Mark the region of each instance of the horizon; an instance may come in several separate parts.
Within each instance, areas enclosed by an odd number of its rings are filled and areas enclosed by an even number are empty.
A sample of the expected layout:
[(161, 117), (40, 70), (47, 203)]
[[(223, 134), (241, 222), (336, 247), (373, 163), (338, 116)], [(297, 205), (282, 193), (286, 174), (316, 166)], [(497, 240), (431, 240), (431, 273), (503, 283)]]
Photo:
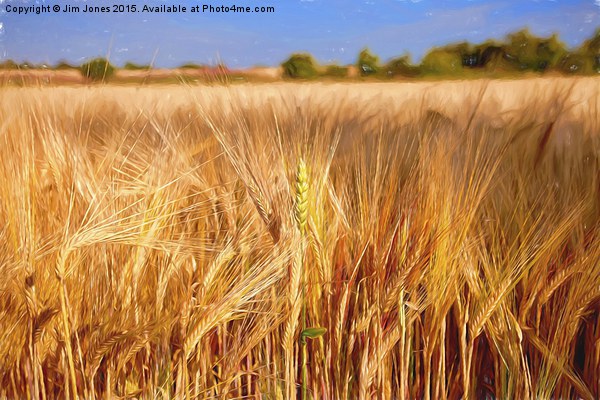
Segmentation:
[[(545, 38), (555, 33), (571, 50), (591, 36), (600, 25), (600, 0), (559, 2), (550, 0), (504, 1), (461, 0), (457, 1), (401, 0), (368, 0), (346, 5), (342, 0), (297, 0), (281, 3), (274, 1), (238, 1), (234, 5), (253, 7), (275, 7), (274, 13), (190, 13), (189, 8), (203, 4), (193, 0), (159, 0), (122, 2), (126, 6), (165, 6), (176, 5), (188, 8), (186, 13), (141, 13), (138, 8), (136, 13), (48, 13), (20, 15), (6, 11), (10, 7), (51, 6), (55, 5), (79, 7), (82, 11), (86, 6), (111, 7), (117, 3), (104, 0), (72, 0), (62, 1), (0, 0), (0, 63), (7, 60), (53, 65), (63, 61), (77, 65), (96, 57), (108, 57), (114, 65), (122, 66), (126, 63), (151, 64), (156, 68), (173, 68), (188, 63), (211, 65), (222, 63), (231, 68), (245, 68), (255, 66), (278, 66), (293, 53), (309, 53), (320, 63), (354, 64), (361, 49), (368, 48), (384, 61), (408, 53), (416, 64), (430, 48), (461, 42), (480, 43), (487, 40), (503, 40), (507, 34), (526, 28), (534, 35)], [(222, 4), (210, 3), (214, 8)]]

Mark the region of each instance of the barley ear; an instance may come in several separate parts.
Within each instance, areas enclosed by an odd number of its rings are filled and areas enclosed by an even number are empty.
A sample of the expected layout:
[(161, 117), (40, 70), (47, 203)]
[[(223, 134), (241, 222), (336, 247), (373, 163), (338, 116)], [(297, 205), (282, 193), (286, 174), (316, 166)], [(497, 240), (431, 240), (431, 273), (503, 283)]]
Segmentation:
[(304, 235), (306, 227), (308, 214), (308, 190), (309, 186), (308, 181), (308, 174), (306, 165), (303, 159), (301, 158), (297, 167), (296, 182), (296, 206), (295, 215), (297, 224), (301, 234)]

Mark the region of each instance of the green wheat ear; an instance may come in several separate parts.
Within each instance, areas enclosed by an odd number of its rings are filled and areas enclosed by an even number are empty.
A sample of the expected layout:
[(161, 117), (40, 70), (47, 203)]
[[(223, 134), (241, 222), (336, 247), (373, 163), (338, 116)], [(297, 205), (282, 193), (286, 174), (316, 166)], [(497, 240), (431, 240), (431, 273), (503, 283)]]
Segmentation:
[(296, 220), (301, 234), (304, 234), (306, 226), (308, 213), (308, 191), (309, 187), (308, 180), (308, 174), (306, 165), (302, 157), (298, 163), (296, 179)]

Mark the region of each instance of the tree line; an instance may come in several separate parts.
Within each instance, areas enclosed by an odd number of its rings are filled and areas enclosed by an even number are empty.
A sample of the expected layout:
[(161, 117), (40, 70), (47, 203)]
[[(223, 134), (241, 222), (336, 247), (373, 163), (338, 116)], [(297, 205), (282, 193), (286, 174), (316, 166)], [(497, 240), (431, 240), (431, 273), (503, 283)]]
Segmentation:
[(310, 79), (323, 76), (328, 77), (347, 77), (353, 69), (357, 75), (385, 78), (404, 77), (410, 78), (428, 76), (463, 76), (472, 73), (484, 74), (488, 73), (508, 75), (523, 72), (544, 73), (554, 71), (558, 73), (588, 75), (600, 73), (600, 29), (596, 30), (593, 36), (582, 43), (578, 48), (571, 50), (560, 40), (557, 33), (545, 38), (534, 36), (527, 28), (508, 34), (503, 41), (488, 40), (479, 44), (472, 44), (468, 42), (455, 43), (431, 49), (417, 65), (413, 63), (409, 54), (396, 57), (384, 63), (368, 49), (364, 49), (359, 53), (355, 65), (351, 66), (328, 65), (320, 66), (309, 53), (293, 53), (282, 65), (284, 76), (290, 78)]

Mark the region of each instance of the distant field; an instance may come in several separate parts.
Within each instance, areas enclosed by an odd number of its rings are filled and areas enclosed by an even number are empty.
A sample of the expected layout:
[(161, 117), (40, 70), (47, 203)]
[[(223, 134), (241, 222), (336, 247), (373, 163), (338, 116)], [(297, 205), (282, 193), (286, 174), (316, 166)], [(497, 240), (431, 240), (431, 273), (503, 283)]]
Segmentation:
[[(289, 78), (285, 78), (281, 67), (257, 67), (242, 69), (229, 69), (225, 67), (204, 67), (198, 66), (193, 68), (178, 68), (168, 69), (152, 68), (147, 70), (118, 68), (108, 80), (109, 84), (118, 85), (145, 86), (149, 85), (164, 84), (172, 85), (177, 84), (193, 85), (214, 84), (225, 84), (234, 85), (246, 83), (262, 83), (303, 82)], [(461, 79), (469, 80), (490, 79), (541, 79), (549, 81), (556, 79), (565, 80), (573, 79), (564, 77), (555, 72), (546, 72), (543, 78), (534, 72), (508, 71), (467, 70), (453, 77), (434, 74), (416, 77), (392, 77), (380, 76), (360, 77), (356, 66), (349, 66), (348, 76), (344, 77), (326, 76), (310, 79), (311, 83), (319, 82), (356, 83), (389, 83), (410, 82), (414, 83), (433, 82), (440, 82), (450, 79), (457, 81)], [(94, 83), (83, 76), (77, 68), (72, 67), (68, 69), (42, 69), (38, 68), (0, 69), (0, 86), (35, 86), (44, 87), (89, 85)]]
[(220, 86), (153, 85), (145, 87), (109, 85), (43, 87), (38, 83), (0, 86), (0, 398), (170, 398), (459, 399), (600, 398), (600, 80), (592, 78), (539, 78), (523, 80), (487, 80), (409, 83), (273, 83)]
[[(118, 69), (109, 81), (114, 84), (133, 84), (137, 85), (160, 84), (172, 84), (185, 83), (189, 84), (202, 83), (217, 83), (258, 82), (270, 82), (282, 80), (282, 70), (277, 67), (257, 67), (249, 69), (237, 70), (210, 68), (187, 68), (165, 69), (134, 70)], [(18, 69), (0, 70), (0, 86), (29, 86), (33, 85), (42, 86), (49, 86), (83, 84), (90, 84), (77, 68), (63, 70), (41, 69)]]

